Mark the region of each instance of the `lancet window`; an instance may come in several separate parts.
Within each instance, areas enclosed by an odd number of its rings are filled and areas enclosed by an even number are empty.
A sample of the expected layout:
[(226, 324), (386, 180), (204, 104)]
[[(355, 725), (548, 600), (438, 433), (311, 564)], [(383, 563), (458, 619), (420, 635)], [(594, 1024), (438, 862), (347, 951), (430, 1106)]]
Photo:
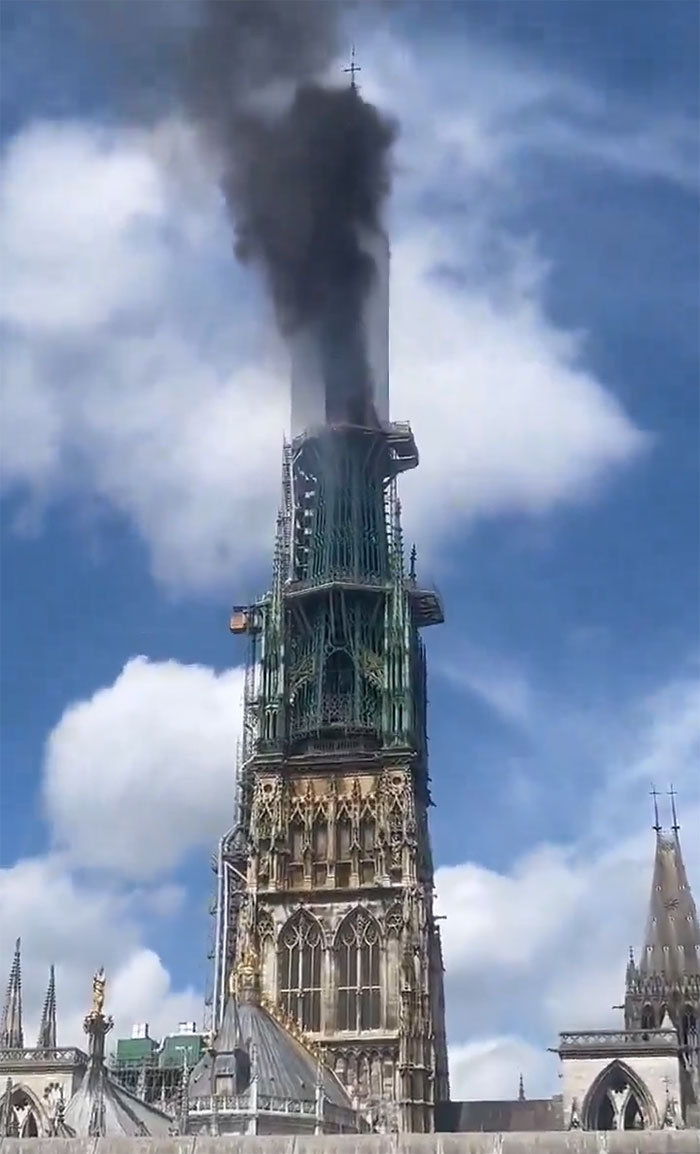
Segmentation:
[(349, 915), (341, 924), (336, 941), (337, 1024), (340, 1030), (360, 1031), (379, 1028), (381, 1023), (380, 956), (380, 941), (379, 930), (376, 920), (364, 911), (358, 910)]
[(375, 822), (371, 816), (365, 815), (360, 822), (360, 866), (359, 871), (361, 884), (372, 884), (375, 880)]
[(352, 845), (352, 825), (349, 817), (345, 814), (338, 817), (336, 824), (336, 884), (346, 889), (350, 884), (352, 857), (351, 849)]
[(681, 1019), (681, 1041), (684, 1046), (691, 1046), (697, 1043), (697, 1022), (695, 1013), (690, 1005), (685, 1005), (682, 1012)]
[(6, 1129), (8, 1136), (27, 1138), (40, 1136), (42, 1129), (37, 1108), (32, 1098), (19, 1087), (10, 1090), (10, 1100), (4, 1105), (7, 1112)]
[(312, 830), (313, 878), (314, 886), (320, 886), (325, 885), (327, 876), (328, 836), (328, 827), (325, 819), (322, 815), (316, 818)]
[(343, 649), (336, 649), (327, 657), (324, 674), (323, 695), (324, 723), (334, 725), (340, 724), (349, 725), (354, 721), (355, 665), (349, 652)]
[(623, 1063), (615, 1062), (600, 1075), (590, 1094), (585, 1111), (585, 1128), (592, 1130), (617, 1130), (644, 1129), (648, 1124), (648, 1105), (645, 1101), (644, 1089), (632, 1072)]
[(292, 917), (284, 927), (280, 936), (279, 949), (280, 1001), (285, 1011), (297, 1021), (303, 1030), (316, 1031), (320, 1030), (321, 981), (323, 941), (320, 928), (314, 919), (303, 912)]
[(289, 825), (289, 856), (287, 870), (287, 883), (289, 887), (296, 888), (302, 886), (304, 870), (303, 862), (304, 838), (304, 827), (300, 821), (296, 820)]

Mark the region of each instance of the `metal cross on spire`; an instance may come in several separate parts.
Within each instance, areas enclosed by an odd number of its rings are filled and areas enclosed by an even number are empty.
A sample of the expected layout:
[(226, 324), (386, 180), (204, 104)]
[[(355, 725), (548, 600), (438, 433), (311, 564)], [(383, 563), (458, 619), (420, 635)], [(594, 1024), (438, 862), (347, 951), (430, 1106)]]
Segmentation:
[(653, 797), (655, 825), (652, 827), (657, 833), (661, 833), (661, 827), (659, 819), (658, 800), (659, 795), (654, 786), (653, 785), (649, 795)]
[(351, 61), (349, 66), (343, 70), (345, 74), (350, 74), (351, 80), (351, 89), (356, 90), (357, 86), (355, 80), (355, 76), (357, 72), (361, 71), (361, 67), (355, 63), (355, 46), (353, 43), (351, 51)]
[(676, 800), (677, 795), (671, 783), (671, 785), (668, 794), (671, 800), (672, 815), (673, 823), (671, 828), (673, 832), (677, 834), (679, 831), (680, 827), (678, 822), (676, 806)]

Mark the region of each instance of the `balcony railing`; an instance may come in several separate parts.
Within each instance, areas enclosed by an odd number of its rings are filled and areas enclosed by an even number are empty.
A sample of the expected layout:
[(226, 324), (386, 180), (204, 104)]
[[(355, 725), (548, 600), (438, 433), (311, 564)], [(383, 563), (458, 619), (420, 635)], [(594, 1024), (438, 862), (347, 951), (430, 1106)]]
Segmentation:
[(88, 1061), (87, 1054), (76, 1048), (57, 1048), (53, 1049), (21, 1048), (0, 1050), (0, 1066), (5, 1067), (26, 1064), (63, 1066), (70, 1065), (85, 1066)]
[(568, 1032), (559, 1034), (559, 1051), (574, 1050), (605, 1050), (620, 1049), (624, 1050), (641, 1049), (678, 1049), (678, 1039), (675, 1030), (629, 1030), (617, 1031), (610, 1030), (606, 1031)]
[[(261, 1113), (288, 1116), (292, 1115), (312, 1118), (316, 1117), (318, 1108), (316, 1102), (311, 1100), (298, 1100), (259, 1094), (256, 1101), (247, 1093), (240, 1096), (216, 1096), (213, 1101), (211, 1095), (190, 1099), (187, 1112), (191, 1115), (223, 1116), (237, 1114), (249, 1116), (255, 1113)], [(324, 1099), (322, 1106), (322, 1117), (345, 1129), (352, 1129), (358, 1124), (355, 1111), (337, 1106)]]

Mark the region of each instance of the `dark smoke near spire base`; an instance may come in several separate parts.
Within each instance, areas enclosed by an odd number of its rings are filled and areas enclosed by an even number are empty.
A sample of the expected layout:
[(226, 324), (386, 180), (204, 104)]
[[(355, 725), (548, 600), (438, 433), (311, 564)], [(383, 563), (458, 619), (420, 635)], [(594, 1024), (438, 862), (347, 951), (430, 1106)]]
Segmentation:
[[(236, 253), (241, 260), (256, 262), (263, 268), (282, 333), (288, 338), (304, 330), (316, 344), (325, 390), (328, 422), (375, 423), (363, 308), (375, 274), (375, 262), (362, 239), (379, 232), (381, 208), (390, 188), (390, 152), (397, 128), (351, 86), (340, 88), (322, 86), (313, 77), (330, 63), (337, 46), (336, 23), (342, 5), (332, 0), (207, 0), (200, 9), (202, 19), (191, 41), (188, 94), (196, 118), (212, 138), (223, 162), (223, 187), (236, 235)], [(279, 111), (270, 111), (269, 89), (280, 81), (292, 86), (293, 98)]]

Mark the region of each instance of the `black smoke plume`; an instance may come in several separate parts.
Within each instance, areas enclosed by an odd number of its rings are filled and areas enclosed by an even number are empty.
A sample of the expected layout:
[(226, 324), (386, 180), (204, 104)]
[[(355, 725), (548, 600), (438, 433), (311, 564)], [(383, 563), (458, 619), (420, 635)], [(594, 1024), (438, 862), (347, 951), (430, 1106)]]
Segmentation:
[(363, 306), (375, 272), (374, 261), (362, 241), (379, 229), (381, 209), (390, 187), (390, 151), (397, 129), (361, 96), (354, 84), (327, 86), (318, 80), (338, 51), (338, 20), (344, 5), (337, 0), (200, 0), (198, 24), (191, 37), (187, 59), (186, 93), (191, 113), (214, 142), (223, 166), (223, 186), (236, 237), (236, 253), (241, 260), (258, 262), (264, 270), (282, 333), (289, 337), (302, 329), (311, 332), (318, 345), (326, 394), (326, 419), (366, 424), (373, 418), (372, 390), (363, 323)]
[[(325, 382), (327, 420), (366, 423), (373, 418), (372, 390), (363, 323), (363, 307), (375, 273), (374, 261), (364, 244), (379, 227), (382, 206), (390, 187), (390, 154), (397, 128), (340, 75), (327, 84), (328, 73), (348, 46), (340, 37), (342, 17), (355, 0), (98, 0), (64, 0), (82, 14), (81, 26), (107, 50), (103, 71), (118, 85), (127, 118), (155, 119), (180, 102), (218, 156), (238, 258), (262, 266), (282, 333), (289, 338), (302, 331), (314, 338)], [(389, 0), (363, 0), (363, 9), (387, 7)]]

